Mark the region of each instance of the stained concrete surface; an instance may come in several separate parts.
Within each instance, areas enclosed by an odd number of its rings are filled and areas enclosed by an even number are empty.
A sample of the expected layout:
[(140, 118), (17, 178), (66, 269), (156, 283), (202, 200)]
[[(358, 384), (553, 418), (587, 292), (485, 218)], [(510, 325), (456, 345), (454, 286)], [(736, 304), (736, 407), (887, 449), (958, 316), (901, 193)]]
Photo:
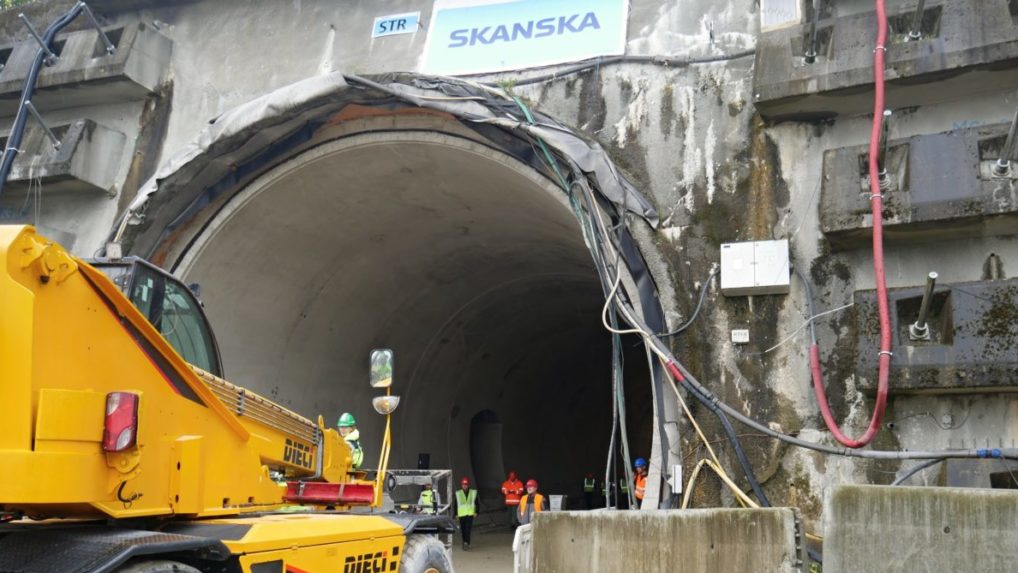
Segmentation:
[[(892, 361), (893, 393), (1014, 392), (1018, 377), (1018, 278), (937, 285), (927, 320), (931, 330), (931, 341), (912, 341), (908, 334), (909, 325), (916, 321), (923, 293), (922, 288), (892, 289), (888, 294), (895, 347), (901, 349)], [(879, 346), (879, 333), (875, 326), (877, 322), (876, 295), (874, 291), (857, 292), (855, 309), (859, 333), (857, 361), (859, 370), (876, 371)], [(876, 380), (867, 380), (859, 385), (864, 392), (876, 393)]]
[[(1013, 11), (1006, 2), (944, 2), (939, 6), (927, 5), (924, 12), (921, 40), (908, 42), (907, 37), (915, 2), (888, 2), (887, 106), (893, 108), (942, 102), (973, 94), (998, 92), (1001, 85), (1014, 85), (1016, 74), (1013, 63), (1018, 51)], [(761, 34), (757, 50), (754, 89), (755, 105), (762, 115), (771, 119), (818, 120), (842, 115), (863, 113), (872, 108), (872, 51), (876, 18), (870, 1), (868, 11), (851, 14), (839, 2), (833, 4), (833, 18), (825, 18), (823, 12), (817, 23), (817, 60), (812, 65), (804, 62), (804, 48), (808, 25), (792, 26)]]
[(752, 572), (789, 573), (803, 571), (804, 554), (800, 544), (798, 519), (793, 510), (786, 508), (763, 509), (722, 509), (671, 511), (629, 511), (551, 512), (539, 514), (534, 520), (533, 537), (534, 562), (531, 571), (542, 573), (584, 573), (594, 571), (682, 571), (686, 573)]
[(889, 573), (923, 571), (932, 573), (964, 571), (999, 573), (1014, 571), (1018, 545), (1015, 525), (1018, 521), (1018, 492), (980, 489), (858, 486), (837, 486), (829, 497), (825, 520), (824, 573), (878, 571)]

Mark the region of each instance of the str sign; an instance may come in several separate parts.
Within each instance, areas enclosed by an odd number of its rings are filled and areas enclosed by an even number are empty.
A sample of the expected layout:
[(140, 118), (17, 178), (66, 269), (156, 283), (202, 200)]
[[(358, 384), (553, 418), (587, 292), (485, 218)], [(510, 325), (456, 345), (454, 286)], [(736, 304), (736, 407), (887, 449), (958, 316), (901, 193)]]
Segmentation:
[(448, 75), (474, 74), (552, 65), (607, 55), (616, 55), (625, 53), (628, 0), (436, 0), (433, 11), (421, 68), (422, 73)]
[(420, 12), (413, 12), (386, 16), (376, 17), (373, 24), (372, 38), (401, 34), (414, 33), (418, 31), (420, 16)]

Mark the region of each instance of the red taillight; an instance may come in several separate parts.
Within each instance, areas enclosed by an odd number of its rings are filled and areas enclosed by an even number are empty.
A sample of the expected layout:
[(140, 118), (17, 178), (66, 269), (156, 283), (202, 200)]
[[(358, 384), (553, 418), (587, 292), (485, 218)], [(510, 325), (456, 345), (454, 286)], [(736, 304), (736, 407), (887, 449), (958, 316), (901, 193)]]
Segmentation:
[(137, 442), (138, 408), (139, 395), (126, 392), (114, 392), (107, 394), (105, 423), (102, 447), (106, 452), (120, 452), (135, 446)]

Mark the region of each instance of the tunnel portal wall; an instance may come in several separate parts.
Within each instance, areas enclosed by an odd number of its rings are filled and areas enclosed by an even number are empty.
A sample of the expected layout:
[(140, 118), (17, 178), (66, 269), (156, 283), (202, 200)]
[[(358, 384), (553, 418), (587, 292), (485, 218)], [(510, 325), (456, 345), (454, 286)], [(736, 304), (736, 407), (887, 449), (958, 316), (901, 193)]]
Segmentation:
[[(630, 227), (658, 288), (669, 328), (690, 319), (701, 287), (717, 262), (721, 243), (787, 238), (793, 263), (813, 284), (817, 311), (833, 310), (817, 321), (817, 335), (833, 411), (849, 430), (862, 430), (868, 421), (875, 372), (869, 346), (876, 329), (865, 313), (874, 279), (860, 191), (859, 148), (868, 141), (873, 3), (861, 0), (821, 4), (821, 54), (814, 68), (801, 55), (809, 25), (805, 13), (777, 28), (762, 27), (781, 2), (746, 0), (672, 2), (633, 0), (629, 4), (624, 60), (598, 60), (578, 71), (560, 67), (475, 78), (499, 83), (534, 108), (597, 141), (657, 210), (657, 228), (634, 219)], [(125, 151), (97, 187), (42, 184), (0, 197), (3, 222), (32, 222), (82, 256), (100, 251), (112, 226), (145, 181), (226, 111), (301, 80), (339, 71), (363, 75), (418, 69), (427, 32), (371, 39), (374, 17), (416, 11), (429, 22), (434, 3), (422, 0), (338, 4), (328, 0), (226, 2), (214, 1), (96, 1), (105, 28), (123, 28), (125, 46), (148, 46), (145, 89), (105, 90), (100, 79), (119, 75), (115, 66), (60, 87), (61, 66), (47, 72), (47, 88), (77, 91), (72, 108), (40, 110), (52, 126), (96, 125), (96, 133), (122, 135)], [(921, 42), (906, 42), (899, 33), (914, 2), (889, 1), (893, 39), (890, 47), (894, 187), (888, 194), (887, 286), (905, 296), (935, 270), (952, 300), (982, 296), (958, 308), (977, 309), (954, 341), (985, 340), (990, 360), (1002, 361), (1017, 319), (1006, 285), (1018, 264), (1018, 241), (1013, 225), (1015, 178), (995, 178), (986, 170), (1014, 113), (1013, 6), (1005, 1), (952, 0), (933, 6)], [(697, 320), (671, 343), (688, 366), (723, 399), (779, 429), (818, 441), (829, 440), (811, 390), (803, 325), (809, 307), (803, 286), (793, 279), (789, 294), (727, 298), (711, 285)], [(1016, 401), (1012, 388), (971, 369), (950, 370), (892, 361), (891, 398), (877, 449), (1014, 447)], [(819, 527), (823, 492), (841, 483), (890, 483), (908, 464), (873, 462), (816, 455), (749, 434), (742, 440), (771, 500), (797, 505), (808, 525)], [(911, 478), (946, 485), (989, 487), (999, 469), (981, 461), (947, 463), (943, 472)], [(0, 13), (0, 30), (12, 50), (0, 81), (22, 68), (31, 43), (14, 10)], [(951, 356), (952, 344), (912, 345), (906, 336), (895, 339), (896, 356)], [(22, 7), (37, 24), (51, 21), (67, 3), (45, 0)], [(674, 446), (687, 465), (706, 455), (685, 426)], [(64, 64), (103, 67), (88, 42), (76, 40), (67, 46), (82, 53)], [(705, 486), (693, 497), (696, 505), (732, 503), (719, 487)], [(220, 339), (278, 325), (259, 325), (255, 319), (219, 329)], [(317, 130), (327, 140), (366, 121), (362, 116)], [(161, 262), (175, 263), (190, 241), (170, 241)], [(455, 408), (435, 409), (423, 423), (449, 425)], [(718, 423), (694, 406), (708, 437), (721, 437)], [(444, 131), (438, 116), (424, 116), (414, 129)], [(732, 343), (732, 330), (749, 330), (748, 344)], [(719, 446), (722, 462), (734, 469), (731, 452)], [(993, 364), (991, 371), (1009, 372), (1014, 364)], [(634, 426), (649, 423), (636, 406)], [(469, 421), (479, 407), (455, 415)], [(948, 74), (951, 89), (937, 89)], [(279, 392), (282, 400), (307, 398)]]

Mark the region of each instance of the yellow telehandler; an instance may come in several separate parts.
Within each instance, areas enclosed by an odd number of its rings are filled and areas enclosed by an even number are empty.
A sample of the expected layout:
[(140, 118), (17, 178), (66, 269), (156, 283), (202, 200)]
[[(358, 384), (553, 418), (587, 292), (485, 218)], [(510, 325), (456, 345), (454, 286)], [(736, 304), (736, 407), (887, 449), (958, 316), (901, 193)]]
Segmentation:
[[(352, 467), (350, 446), (319, 417), (316, 423), (222, 378), (219, 351), (202, 307), (190, 289), (170, 274), (137, 258), (86, 263), (37, 234), (31, 226), (0, 226), (0, 522), (0, 573), (85, 572), (152, 573), (311, 573), (452, 572), (446, 546), (436, 537), (454, 530), (452, 519), (441, 515), (370, 513), (381, 505), (391, 437), (388, 418), (399, 402), (390, 392), (392, 352), (376, 351), (371, 358), (372, 386), (386, 389), (372, 404), (387, 420), (378, 470), (373, 480)], [(303, 512), (282, 511), (297, 505), (307, 506)]]

